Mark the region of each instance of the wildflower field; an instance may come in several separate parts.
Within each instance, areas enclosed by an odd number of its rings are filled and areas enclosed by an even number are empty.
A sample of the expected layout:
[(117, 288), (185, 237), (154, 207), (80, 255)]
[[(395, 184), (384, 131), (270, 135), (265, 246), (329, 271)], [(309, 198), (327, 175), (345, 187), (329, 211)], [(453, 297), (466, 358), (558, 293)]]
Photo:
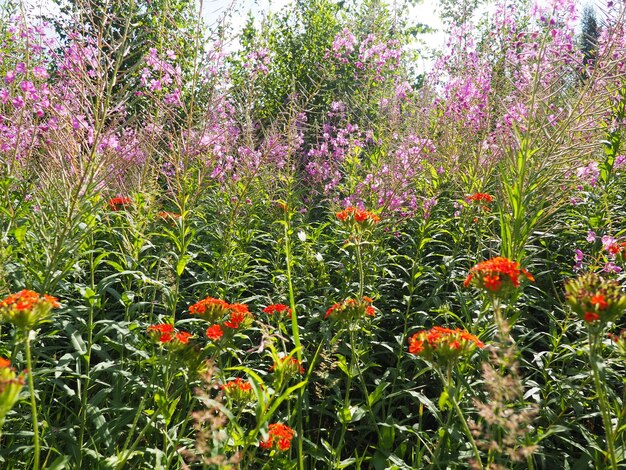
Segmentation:
[(56, 14), (31, 11), (28, 2), (4, 2), (0, 8), (0, 468), (13, 469), (526, 469), (626, 469), (626, 270), (626, 3), (612, 0), (595, 11), (568, 0), (500, 1), (483, 10), (480, 2), (440, 0), (447, 40), (423, 73), (418, 65), (428, 50), (414, 6), (400, 2), (301, 0), (262, 17), (250, 18), (241, 32), (232, 27), (232, 11), (209, 25), (201, 3), (190, 0), (56, 1)]

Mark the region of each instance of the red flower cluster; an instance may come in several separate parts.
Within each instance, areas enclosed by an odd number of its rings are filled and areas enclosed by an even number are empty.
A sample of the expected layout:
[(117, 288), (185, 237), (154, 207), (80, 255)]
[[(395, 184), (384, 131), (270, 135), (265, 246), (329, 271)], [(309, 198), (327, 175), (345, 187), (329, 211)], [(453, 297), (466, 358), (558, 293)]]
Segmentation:
[(189, 340), (192, 336), (192, 334), (185, 332), (176, 332), (173, 325), (169, 324), (156, 324), (148, 327), (147, 331), (153, 340), (163, 344), (180, 345), (184, 345), (188, 344)]
[(224, 316), (230, 311), (230, 305), (225, 300), (209, 297), (208, 297), (194, 304), (189, 307), (189, 313), (197, 316), (212, 323), (222, 320)]
[(248, 326), (252, 323), (253, 317), (246, 304), (237, 303), (232, 305), (221, 299), (208, 297), (189, 307), (190, 314), (198, 316), (211, 324), (206, 331), (206, 336), (211, 340), (216, 341), (225, 335), (223, 327), (231, 329), (237, 329)]
[(529, 281), (533, 282), (534, 278), (528, 271), (520, 267), (519, 263), (503, 257), (498, 257), (482, 262), (473, 267), (464, 282), (464, 286), (467, 287), (472, 283), (493, 293), (500, 293), (520, 286), (519, 278), (522, 273)]
[(61, 306), (57, 298), (51, 296), (46, 294), (42, 296), (34, 291), (26, 289), (10, 295), (0, 302), (0, 314), (9, 322), (19, 328), (26, 329), (30, 329), (47, 320), (50, 312), (53, 308), (57, 308)]
[(270, 367), (269, 371), (277, 373), (284, 374), (288, 376), (292, 376), (298, 373), (302, 375), (306, 372), (299, 360), (294, 357), (286, 356), (277, 361)]
[(156, 214), (158, 218), (168, 222), (173, 222), (181, 218), (181, 215), (177, 213), (166, 211), (161, 211)]
[(52, 308), (56, 308), (60, 307), (60, 304), (56, 298), (45, 294), (41, 296), (37, 293), (31, 290), (26, 290), (26, 289), (17, 293), (8, 295), (4, 300), (0, 301), (0, 308), (10, 308), (22, 311), (32, 309), (41, 302), (47, 302)]
[(216, 324), (211, 326), (207, 328), (206, 332), (206, 336), (210, 339), (214, 341), (215, 341), (222, 337), (224, 333), (221, 327), (221, 326)]
[(292, 311), (290, 307), (284, 304), (272, 304), (263, 309), (263, 312), (272, 315), (275, 313), (287, 315), (291, 316), (292, 312)]
[(10, 360), (0, 357), (0, 427), (4, 421), (6, 413), (8, 413), (18, 400), (19, 394), (25, 382), (23, 373), (18, 376), (11, 364)]
[(469, 196), (464, 199), (468, 202), (480, 202), (489, 203), (493, 202), (494, 199), (492, 195), (485, 193), (476, 193), (474, 194)]
[(586, 311), (583, 316), (584, 321), (588, 323), (592, 323), (600, 320), (601, 318), (597, 312), (601, 313), (606, 310), (610, 306), (606, 300), (604, 295), (600, 293), (597, 293), (589, 299), (589, 303), (595, 308), (595, 311)]
[(623, 294), (621, 286), (618, 281), (605, 279), (598, 275), (593, 273), (588, 273), (565, 283), (566, 296), (565, 296), (567, 303), (571, 306), (573, 311), (577, 313), (581, 319), (590, 324), (603, 324), (610, 321), (615, 321), (621, 317), (626, 309), (626, 295)]
[(409, 338), (409, 352), (413, 354), (422, 356), (429, 360), (436, 356), (444, 360), (448, 360), (457, 359), (460, 355), (470, 352), (476, 347), (483, 348), (484, 344), (475, 336), (464, 330), (458, 329), (452, 329), (436, 326), (428, 330), (423, 330), (416, 333)]
[(243, 391), (251, 391), (252, 387), (249, 382), (245, 381), (238, 377), (238, 378), (229, 381), (225, 384), (221, 386), (222, 390), (228, 390), (237, 389)]
[(131, 205), (132, 204), (132, 200), (130, 198), (126, 197), (114, 197), (116, 198), (112, 198), (108, 201), (108, 205), (111, 211), (119, 211), (119, 210)]
[(363, 295), (362, 299), (347, 299), (340, 303), (336, 303), (329, 308), (326, 313), (325, 318), (326, 319), (330, 318), (336, 320), (342, 320), (351, 322), (363, 317), (364, 316), (375, 316), (375, 308), (371, 305), (374, 301), (369, 297)]
[(353, 207), (351, 206), (341, 211), (336, 213), (337, 219), (343, 222), (349, 221), (353, 220), (359, 224), (362, 224), (366, 222), (377, 223), (381, 220), (379, 216), (371, 212)]
[(291, 446), (291, 440), (295, 435), (295, 431), (291, 428), (283, 424), (277, 423), (269, 424), (268, 438), (264, 441), (260, 443), (260, 447), (264, 449), (277, 449), (283, 451), (289, 450)]

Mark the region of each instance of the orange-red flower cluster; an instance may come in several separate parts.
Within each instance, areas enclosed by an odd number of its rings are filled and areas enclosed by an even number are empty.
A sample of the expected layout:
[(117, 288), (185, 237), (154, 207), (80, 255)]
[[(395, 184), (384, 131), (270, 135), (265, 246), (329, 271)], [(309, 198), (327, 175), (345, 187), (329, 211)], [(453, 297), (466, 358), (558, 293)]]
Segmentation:
[(25, 382), (23, 373), (18, 376), (12, 366), (11, 368), (11, 362), (7, 359), (0, 357), (0, 428), (2, 425), (6, 415), (13, 407), (18, 400), (19, 394)]
[(269, 314), (269, 315), (273, 315), (274, 313), (287, 315), (291, 315), (292, 311), (290, 307), (284, 304), (271, 304), (264, 308), (262, 312)]
[(299, 360), (294, 357), (290, 356), (286, 356), (281, 358), (280, 358), (271, 366), (269, 370), (277, 374), (282, 374), (290, 377), (297, 374), (304, 374), (305, 370)]
[(464, 282), (465, 287), (473, 284), (494, 294), (505, 293), (509, 290), (520, 286), (520, 275), (523, 274), (529, 281), (534, 282), (534, 277), (525, 269), (521, 268), (519, 263), (503, 257), (498, 257), (482, 262), (473, 267)]
[(240, 378), (236, 378), (227, 382), (223, 385), (221, 387), (227, 397), (235, 401), (245, 403), (249, 402), (253, 398), (253, 394), (252, 385), (247, 381), (245, 381)]
[(166, 211), (161, 211), (157, 213), (157, 217), (162, 220), (168, 222), (173, 222), (181, 218), (181, 215), (177, 213)]
[(108, 205), (111, 211), (118, 211), (132, 204), (132, 200), (130, 198), (126, 197), (113, 197), (115, 198), (111, 198), (108, 202)]
[(214, 341), (215, 341), (222, 337), (224, 333), (221, 327), (221, 326), (216, 324), (211, 326), (207, 328), (206, 332), (206, 336), (210, 339)]
[(276, 449), (282, 451), (286, 451), (290, 449), (292, 439), (295, 435), (295, 431), (288, 426), (278, 423), (269, 424), (268, 438), (264, 441), (260, 443), (260, 447), (264, 449)]
[(26, 329), (30, 329), (47, 320), (50, 312), (54, 308), (61, 307), (58, 299), (47, 294), (41, 295), (31, 290), (24, 290), (10, 295), (0, 302), (0, 314), (9, 322), (19, 328)]
[(485, 193), (480, 193), (480, 192), (469, 196), (465, 198), (467, 202), (480, 202), (489, 203), (493, 202), (494, 199), (492, 195)]
[(352, 322), (366, 316), (375, 316), (375, 308), (372, 306), (373, 300), (369, 297), (363, 295), (362, 299), (347, 299), (339, 303), (336, 303), (329, 308), (326, 313), (325, 319), (331, 318), (331, 320)]
[(180, 346), (187, 345), (191, 337), (192, 339), (192, 334), (183, 331), (178, 333), (171, 324), (158, 324), (156, 325), (152, 325), (148, 327), (147, 331), (151, 338), (155, 341), (165, 345), (176, 346)]
[(246, 304), (230, 304), (229, 306), (230, 318), (224, 322), (224, 326), (233, 329), (238, 329), (242, 324), (246, 326), (252, 321), (253, 317)]
[(223, 328), (236, 329), (249, 326), (252, 322), (253, 316), (249, 310), (247, 305), (239, 303), (231, 304), (221, 299), (208, 297), (189, 307), (190, 314), (198, 316), (211, 324), (206, 331), (207, 338), (216, 341), (224, 336), (225, 332)]
[(237, 389), (243, 391), (251, 391), (252, 389), (250, 382), (244, 381), (240, 377), (229, 381), (221, 387), (223, 391), (224, 390)]
[(623, 314), (626, 309), (626, 295), (623, 294), (620, 284), (614, 280), (605, 279), (594, 273), (588, 273), (565, 283), (566, 297), (567, 303), (571, 306), (573, 311), (577, 313), (581, 319), (590, 324), (601, 324), (611, 321), (615, 321)]
[(432, 360), (436, 356), (442, 360), (453, 360), (466, 353), (471, 352), (475, 347), (483, 348), (484, 344), (475, 336), (464, 330), (458, 329), (452, 329), (436, 326), (428, 330), (423, 330), (416, 333), (409, 338), (409, 352), (413, 354), (422, 356), (428, 360)]
[(380, 222), (380, 217), (373, 213), (366, 210), (356, 208), (351, 206), (341, 211), (336, 213), (336, 218), (342, 222), (349, 222), (353, 220), (359, 224), (370, 223), (374, 224)]

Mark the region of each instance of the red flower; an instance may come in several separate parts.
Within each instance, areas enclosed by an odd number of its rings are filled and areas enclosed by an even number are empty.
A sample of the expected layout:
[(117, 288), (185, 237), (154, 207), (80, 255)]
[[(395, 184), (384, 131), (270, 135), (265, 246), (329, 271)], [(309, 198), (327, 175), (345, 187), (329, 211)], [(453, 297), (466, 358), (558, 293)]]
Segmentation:
[(228, 390), (235, 389), (246, 392), (252, 390), (252, 386), (249, 382), (245, 381), (238, 377), (238, 378), (229, 381), (225, 384), (221, 386), (222, 390)]
[(8, 359), (0, 357), (0, 368), (9, 368), (11, 367), (11, 363)]
[(466, 198), (467, 203), (468, 202), (472, 201), (479, 202), (491, 203), (494, 199), (492, 195), (485, 193), (479, 193), (481, 192), (473, 194), (467, 197)]
[(191, 333), (187, 332), (180, 332), (175, 335), (176, 340), (180, 343), (183, 344), (188, 344), (189, 340), (193, 335)]
[(22, 329), (30, 329), (47, 320), (50, 312), (53, 308), (57, 308), (61, 306), (57, 298), (45, 294), (41, 296), (33, 290), (25, 290), (12, 294), (0, 301), (0, 314), (9, 322)]
[(175, 335), (175, 331), (173, 325), (169, 324), (158, 324), (149, 326), (147, 330), (150, 335), (161, 343), (168, 343), (174, 339)]
[(339, 320), (349, 322), (354, 321), (365, 316), (375, 316), (375, 309), (371, 304), (374, 300), (364, 295), (361, 300), (351, 298), (347, 299), (342, 302), (333, 304), (326, 312), (325, 319), (330, 318), (334, 320)]
[(196, 315), (209, 322), (214, 323), (222, 320), (224, 316), (228, 313), (230, 305), (225, 300), (209, 297), (208, 297), (194, 304), (189, 307), (189, 314)]
[(264, 307), (263, 312), (272, 315), (275, 313), (281, 313), (287, 315), (291, 315), (292, 311), (290, 307), (284, 304), (270, 304), (265, 309)]
[(224, 322), (224, 326), (229, 328), (236, 329), (240, 327), (242, 323), (247, 324), (249, 320), (253, 319), (251, 312), (249, 312), (247, 305), (243, 304), (230, 304), (229, 306), (230, 316), (229, 320)]
[(117, 211), (126, 207), (132, 204), (132, 200), (130, 198), (126, 197), (114, 197), (116, 198), (111, 198), (108, 202), (109, 208), (113, 211)]
[(212, 325), (206, 330), (206, 334), (208, 338), (214, 341), (215, 341), (222, 337), (224, 333), (220, 325)]
[(493, 291), (497, 291), (500, 289), (502, 282), (500, 281), (500, 277), (501, 276), (497, 275), (492, 276), (486, 275), (484, 278), (484, 284), (486, 289)]
[(291, 428), (283, 424), (277, 423), (269, 424), (268, 438), (264, 441), (260, 443), (260, 447), (266, 449), (277, 449), (281, 451), (289, 450), (291, 446), (291, 440), (295, 435), (295, 431)]
[(464, 286), (468, 287), (473, 282), (479, 287), (484, 288), (490, 292), (497, 293), (508, 288), (518, 288), (520, 284), (519, 278), (522, 273), (529, 281), (533, 282), (534, 278), (528, 271), (520, 267), (519, 263), (503, 257), (498, 257), (484, 261), (471, 268), (470, 272), (464, 282)]
[(452, 329), (436, 326), (428, 330), (423, 330), (416, 333), (409, 338), (409, 353), (423, 356), (430, 361), (436, 356), (443, 360), (457, 359), (462, 354), (466, 352), (470, 352), (476, 347), (483, 348), (484, 344), (475, 336), (464, 330), (458, 329)]
[(157, 341), (162, 344), (172, 346), (179, 346), (188, 344), (189, 340), (192, 336), (192, 334), (185, 332), (176, 332), (173, 325), (164, 323), (162, 324), (152, 325), (148, 327), (147, 331), (153, 340)]
[(351, 206), (341, 211), (336, 213), (337, 219), (343, 222), (347, 221), (352, 217), (357, 224), (362, 224), (366, 222), (377, 223), (380, 221), (380, 217), (373, 213), (362, 209), (358, 209)]
[(297, 373), (304, 374), (305, 370), (299, 360), (294, 357), (284, 356), (286, 357), (281, 358), (270, 367), (269, 371), (277, 373), (285, 373), (290, 376)]
[(168, 221), (173, 222), (176, 220), (181, 218), (181, 215), (173, 212), (165, 211), (161, 211), (157, 213), (157, 217), (165, 221)]
[(595, 305), (598, 309), (603, 310), (607, 308), (608, 304), (606, 300), (602, 294), (597, 294), (592, 297), (591, 296), (590, 302)]
[(584, 321), (588, 323), (592, 323), (596, 321), (600, 320), (600, 316), (597, 313), (593, 312), (586, 312), (583, 317)]

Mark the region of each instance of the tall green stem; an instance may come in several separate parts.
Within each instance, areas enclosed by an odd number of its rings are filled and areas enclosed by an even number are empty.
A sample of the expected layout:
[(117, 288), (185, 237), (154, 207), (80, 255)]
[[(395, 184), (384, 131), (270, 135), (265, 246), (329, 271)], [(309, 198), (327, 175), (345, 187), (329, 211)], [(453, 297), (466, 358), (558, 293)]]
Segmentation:
[(459, 405), (457, 400), (458, 388), (453, 384), (452, 377), (452, 365), (448, 365), (445, 376), (438, 366), (434, 366), (434, 370), (439, 374), (442, 379), (446, 391), (448, 395), (448, 399), (455, 411), (465, 434), (469, 441), (474, 453), (476, 461), (475, 464), (481, 470), (484, 468), (482, 464), (481, 456), (466, 419), (462, 410)]
[[(292, 334), (296, 351), (296, 355), (299, 362), (302, 363), (302, 354), (297, 315), (291, 267), (292, 263), (292, 258), (290, 238), (291, 224), (291, 216), (289, 207), (287, 206), (284, 212), (285, 216), (284, 225), (285, 254), (286, 260), (286, 270), (289, 293), (289, 300), (291, 311), (291, 318)], [(304, 470), (303, 439), (303, 425), (302, 406), (304, 394), (304, 389), (300, 389), (298, 395), (297, 418), (297, 436), (298, 458), (298, 466), (299, 470)]]
[(359, 274), (359, 293), (358, 295), (359, 299), (363, 297), (364, 293), (365, 276), (361, 246), (361, 240), (356, 241), (356, 252)]
[(614, 438), (610, 410), (606, 398), (606, 392), (601, 379), (601, 373), (598, 366), (598, 361), (602, 360), (597, 351), (599, 340), (598, 334), (588, 330), (589, 337), (590, 359), (593, 377), (603, 421), (605, 433), (608, 455), (612, 470), (618, 470), (618, 465), (615, 450)]
[(452, 404), (458, 417), (464, 431), (471, 445), (476, 459), (475, 463), (479, 469), (483, 469), (483, 467), (480, 454), (470, 429), (455, 396), (457, 390), (453, 390), (449, 396)]
[(39, 470), (40, 462), (40, 454), (39, 431), (37, 410), (33, 374), (31, 353), (30, 344), (29, 331), (25, 331), (25, 338), (24, 342), (28, 373), (28, 379), (33, 426), (34, 438), (34, 459), (33, 470)]

